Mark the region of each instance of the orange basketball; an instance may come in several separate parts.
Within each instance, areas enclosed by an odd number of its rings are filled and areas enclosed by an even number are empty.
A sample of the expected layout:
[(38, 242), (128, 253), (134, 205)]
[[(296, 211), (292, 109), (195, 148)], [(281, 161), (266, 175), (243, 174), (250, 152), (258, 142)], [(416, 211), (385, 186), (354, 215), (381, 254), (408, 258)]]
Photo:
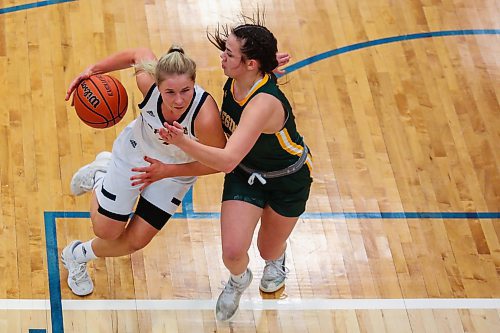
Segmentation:
[(73, 101), (76, 112), (80, 119), (86, 124), (94, 128), (107, 128), (116, 125), (123, 117), (127, 111), (128, 103), (128, 97), (125, 89), (119, 80), (111, 76), (103, 74), (98, 74), (92, 76), (85, 80), (81, 81), (76, 90), (73, 97)]

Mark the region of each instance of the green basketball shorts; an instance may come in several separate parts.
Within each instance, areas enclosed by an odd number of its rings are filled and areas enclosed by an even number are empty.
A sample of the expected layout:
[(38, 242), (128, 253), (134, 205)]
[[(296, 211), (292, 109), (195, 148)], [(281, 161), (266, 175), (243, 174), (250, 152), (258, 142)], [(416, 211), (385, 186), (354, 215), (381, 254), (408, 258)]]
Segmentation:
[(308, 166), (305, 163), (302, 168), (297, 172), (293, 174), (276, 178), (266, 179), (266, 184), (262, 184), (256, 179), (252, 185), (248, 185), (248, 179), (250, 175), (238, 168), (227, 174), (225, 177), (222, 201), (233, 200), (237, 200), (247, 202), (263, 209), (267, 204), (276, 212), (281, 215), (287, 217), (298, 217), (305, 211), (306, 203), (309, 197), (312, 180)]

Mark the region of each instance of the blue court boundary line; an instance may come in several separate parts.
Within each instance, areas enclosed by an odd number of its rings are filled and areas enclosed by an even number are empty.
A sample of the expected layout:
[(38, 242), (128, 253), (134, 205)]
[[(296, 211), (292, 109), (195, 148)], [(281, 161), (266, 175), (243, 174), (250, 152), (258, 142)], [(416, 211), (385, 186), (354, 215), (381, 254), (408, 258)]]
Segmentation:
[(41, 7), (58, 4), (60, 3), (71, 2), (76, 1), (74, 0), (48, 0), (46, 1), (39, 1), (34, 3), (30, 3), (26, 4), (3, 8), (0, 8), (0, 15), (3, 14), (10, 13), (18, 11)]
[[(52, 333), (64, 333), (59, 267), (58, 262), (58, 252), (56, 228), (56, 218), (90, 218), (89, 212), (55, 212), (44, 212), (44, 216), (48, 273), (51, 311)], [(305, 213), (300, 218), (305, 219), (423, 219), (500, 219), (500, 212), (363, 212), (359, 213), (329, 212)], [(368, 47), (400, 41), (404, 41), (423, 38), (450, 36), (477, 35), (491, 35), (500, 34), (500, 29), (492, 29), (488, 30), (455, 30), (420, 33), (384, 38), (343, 47), (322, 53), (303, 60), (284, 68), (285, 74), (278, 76), (283, 76), (313, 63), (333, 56)], [(192, 200), (192, 191), (190, 190), (186, 195), (182, 203), (182, 212), (174, 214), (171, 218), (191, 218), (196, 219), (219, 218), (221, 213), (209, 212), (194, 212)], [(73, 0), (62, 0), (60, 3)], [(30, 328), (30, 332), (38, 332)], [(46, 331), (38, 329), (40, 333)], [(44, 1), (48, 3), (52, 1)]]
[[(287, 67), (283, 68), (286, 75), (311, 64), (334, 56), (360, 49), (378, 45), (418, 39), (435, 37), (454, 36), (477, 35), (500, 35), (500, 29), (471, 29), (469, 30), (457, 30), (437, 31), (421, 33), (410, 34), (383, 38), (365, 42), (362, 42), (350, 45), (327, 51), (302, 60)], [(280, 77), (283, 75), (278, 75), (276, 76)]]

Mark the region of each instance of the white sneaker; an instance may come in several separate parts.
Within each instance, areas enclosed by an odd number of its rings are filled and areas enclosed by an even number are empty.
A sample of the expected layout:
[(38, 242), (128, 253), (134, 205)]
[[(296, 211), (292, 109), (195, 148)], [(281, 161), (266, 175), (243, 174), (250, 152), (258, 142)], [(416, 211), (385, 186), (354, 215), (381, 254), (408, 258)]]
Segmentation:
[(247, 282), (240, 284), (236, 282), (230, 277), (228, 282), (224, 285), (226, 286), (219, 296), (217, 301), (216, 308), (216, 316), (217, 320), (222, 321), (227, 321), (232, 319), (236, 313), (237, 309), (238, 309), (241, 296), (245, 289), (250, 285), (253, 278), (253, 275), (250, 269), (247, 268)]
[(109, 163), (111, 159), (112, 153), (105, 151), (98, 154), (93, 162), (82, 167), (74, 174), (72, 178), (70, 187), (72, 193), (76, 196), (82, 195), (86, 192), (92, 191), (95, 183), (95, 175), (96, 171), (106, 172)]
[(61, 260), (64, 266), (68, 271), (68, 275), (67, 282), (69, 287), (73, 293), (79, 296), (84, 296), (92, 293), (94, 287), (92, 281), (87, 272), (86, 263), (81, 263), (77, 262), (73, 253), (74, 248), (80, 244), (81, 244), (81, 241), (75, 240), (65, 247), (61, 254)]
[(264, 269), (262, 278), (261, 279), (259, 289), (264, 292), (271, 293), (276, 291), (283, 287), (285, 283), (285, 280), (289, 271), (285, 266), (285, 257), (281, 260), (266, 260), (266, 265)]

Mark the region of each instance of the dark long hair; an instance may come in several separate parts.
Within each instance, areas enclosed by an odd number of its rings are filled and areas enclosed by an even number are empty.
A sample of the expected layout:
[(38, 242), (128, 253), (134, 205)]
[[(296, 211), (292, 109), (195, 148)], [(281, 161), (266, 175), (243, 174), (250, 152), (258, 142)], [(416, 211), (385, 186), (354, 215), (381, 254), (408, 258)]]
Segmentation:
[(235, 35), (237, 39), (242, 42), (240, 50), (243, 56), (241, 61), (250, 60), (257, 60), (260, 66), (259, 69), (264, 74), (271, 74), (275, 80), (276, 78), (273, 71), (278, 66), (278, 62), (276, 58), (276, 54), (278, 50), (277, 45), (277, 41), (272, 32), (264, 26), (264, 12), (257, 11), (256, 15), (252, 17), (241, 15), (243, 23), (231, 29), (226, 25), (218, 25), (213, 33), (207, 32), (207, 37), (212, 44), (222, 51), (225, 51), (227, 38), (231, 33)]

